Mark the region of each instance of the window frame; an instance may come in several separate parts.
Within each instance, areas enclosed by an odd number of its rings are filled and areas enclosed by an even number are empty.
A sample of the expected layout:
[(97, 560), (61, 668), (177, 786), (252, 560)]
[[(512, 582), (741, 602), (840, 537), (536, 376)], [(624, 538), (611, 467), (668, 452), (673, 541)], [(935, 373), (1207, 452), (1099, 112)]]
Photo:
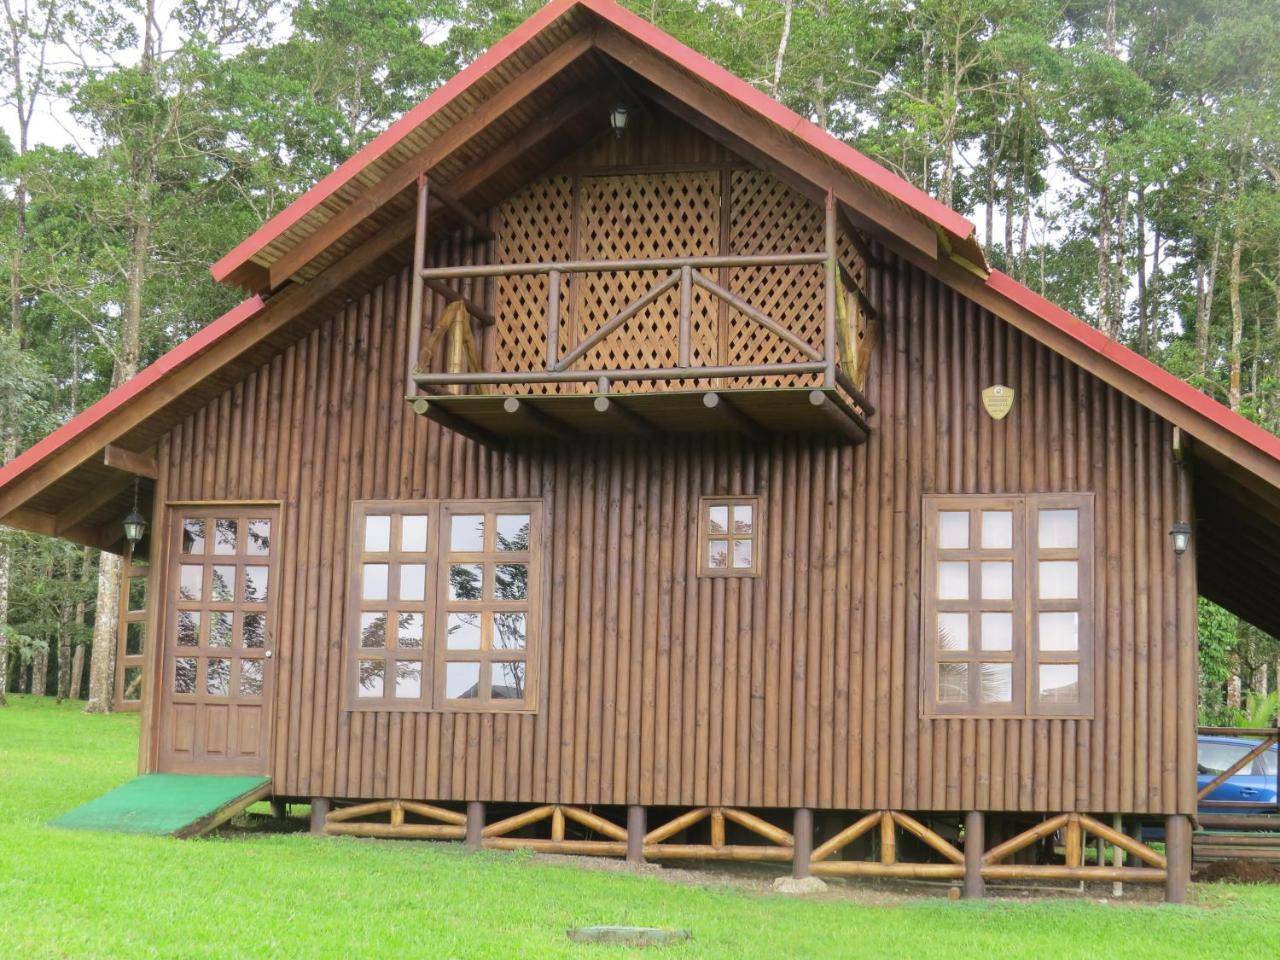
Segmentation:
[[(697, 571), (699, 577), (726, 578), (747, 578), (760, 576), (762, 569), (763, 519), (760, 496), (756, 495), (708, 495), (698, 498), (698, 556)], [(749, 534), (741, 535), (734, 534), (732, 530), (733, 507), (743, 505), (752, 506), (752, 529)], [(724, 540), (729, 542), (728, 554), (730, 565), (723, 568), (710, 566), (708, 551), (711, 540)], [(735, 541), (750, 541), (752, 546), (752, 563), (750, 567), (732, 567), (733, 545)], [(730, 528), (723, 534), (713, 533), (710, 529), (710, 509), (723, 505), (728, 508)]]
[[(1092, 603), (1094, 572), (1094, 494), (1076, 493), (990, 495), (986, 494), (927, 495), (923, 498), (921, 551), (920, 692), (921, 716), (937, 718), (1078, 718), (1094, 716), (1094, 629)], [(1075, 704), (1040, 700), (1038, 680), (1040, 665), (1058, 663), (1077, 663), (1079, 696)], [(1039, 562), (1072, 559), (1077, 563), (1077, 597), (1069, 600), (1039, 599)], [(1039, 614), (1043, 612), (1077, 612), (1077, 647), (1075, 651), (1041, 651), (1039, 644)], [(1071, 509), (1077, 510), (1077, 544), (1075, 548), (1039, 548), (1040, 510)], [(1011, 702), (981, 703), (976, 668), (983, 662), (1012, 662)], [(1012, 611), (1012, 650), (1007, 652), (979, 650), (982, 612)], [(1010, 601), (981, 598), (981, 561), (1011, 560), (1014, 566)], [(938, 563), (958, 559), (969, 563), (968, 598), (948, 601), (937, 596)], [(969, 697), (966, 701), (939, 702), (938, 663), (960, 662), (969, 663)], [(937, 616), (950, 611), (968, 614), (968, 650), (940, 652), (937, 641)], [(1011, 548), (982, 548), (982, 512), (1009, 509), (1013, 514)], [(969, 542), (966, 548), (943, 549), (938, 546), (939, 514), (954, 511), (969, 514)]]
[[(531, 713), (537, 711), (542, 649), (539, 640), (542, 626), (541, 573), (545, 562), (542, 533), (544, 503), (536, 498), (359, 500), (351, 504), (349, 533), (347, 605), (343, 632), (344, 709), (353, 712)], [(483, 670), (490, 662), (525, 661), (524, 697), (519, 700), (492, 699), (487, 693), (475, 700), (448, 700), (444, 695), (445, 662), (472, 658), (446, 654), (445, 631), (450, 604), (447, 571), (454, 555), (468, 562), (496, 563), (511, 555), (528, 564), (528, 581), (525, 601), (474, 600), (476, 612), (496, 613), (495, 607), (519, 607), (526, 613), (524, 657), (509, 655), (490, 656), (491, 650), (476, 651)], [(515, 554), (496, 551), (456, 554), (449, 549), (449, 518), (455, 514), (483, 513), (486, 517), (515, 514), (530, 516), (529, 549)], [(398, 647), (398, 618), (403, 613), (420, 613), (423, 626), (422, 646), (406, 657)], [(394, 696), (396, 660), (420, 662), (420, 689), (417, 699)], [(363, 566), (368, 563), (387, 563), (387, 597), (383, 600), (363, 599)], [(400, 568), (405, 562), (425, 565), (423, 599), (400, 600)], [(369, 516), (391, 516), (390, 536), (387, 551), (365, 551), (365, 521)], [(360, 661), (381, 660), (383, 664), (383, 694), (380, 698), (359, 696)], [(360, 646), (362, 613), (386, 613), (384, 647), (367, 649)], [(403, 551), (403, 517), (427, 516), (426, 551)], [(486, 523), (486, 546), (493, 546), (493, 524)]]

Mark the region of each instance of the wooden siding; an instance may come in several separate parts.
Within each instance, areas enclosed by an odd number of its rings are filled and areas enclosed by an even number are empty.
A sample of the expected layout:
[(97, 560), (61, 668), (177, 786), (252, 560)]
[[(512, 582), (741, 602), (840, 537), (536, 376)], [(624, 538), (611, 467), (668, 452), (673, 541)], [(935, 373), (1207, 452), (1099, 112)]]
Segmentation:
[[(286, 510), (273, 777), (285, 795), (847, 808), (1190, 812), (1194, 807), (1194, 556), (1173, 559), (1165, 532), (1188, 508), (1187, 480), (1171, 457), (1171, 429), (1142, 408), (905, 264), (872, 272), (873, 296), (885, 316), (884, 340), (870, 371), (869, 395), (879, 410), (870, 442), (857, 448), (780, 439), (765, 447), (730, 438), (711, 444), (675, 438), (653, 445), (607, 440), (568, 450), (522, 448), (496, 453), (412, 416), (403, 400), (408, 274), (391, 278), (171, 432), (162, 449), (164, 481), (171, 499), (281, 499)], [(547, 502), (548, 567), (539, 711), (534, 715), (350, 713), (339, 710), (349, 506), (356, 498), (539, 497)], [(921, 498), (926, 493), (1076, 491), (1096, 493), (1097, 716), (1079, 720), (923, 720), (918, 705)], [(696, 502), (702, 494), (756, 494), (765, 502), (765, 575), (754, 580), (696, 578)], [(981, 411), (979, 389), (996, 381), (1018, 391), (1012, 414), (998, 423)]]

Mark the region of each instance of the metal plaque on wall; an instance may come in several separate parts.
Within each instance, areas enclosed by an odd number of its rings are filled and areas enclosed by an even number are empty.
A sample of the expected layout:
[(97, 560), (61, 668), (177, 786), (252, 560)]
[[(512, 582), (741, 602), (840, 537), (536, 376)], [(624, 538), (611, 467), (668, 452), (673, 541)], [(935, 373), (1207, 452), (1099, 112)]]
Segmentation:
[(1012, 388), (997, 384), (984, 389), (981, 394), (983, 406), (991, 417), (996, 420), (1002, 420), (1009, 412), (1013, 403), (1015, 392)]

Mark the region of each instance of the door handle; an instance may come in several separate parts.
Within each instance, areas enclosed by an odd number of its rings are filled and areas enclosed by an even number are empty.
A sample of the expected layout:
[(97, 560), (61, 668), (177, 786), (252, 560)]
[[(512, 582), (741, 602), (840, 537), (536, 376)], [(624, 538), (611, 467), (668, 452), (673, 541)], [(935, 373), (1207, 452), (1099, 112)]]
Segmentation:
[(273, 656), (273, 651), (268, 649), (264, 653), (264, 657), (267, 659), (271, 659)]
[(1256, 797), (1258, 792), (1256, 788), (1246, 787), (1240, 790), (1242, 796), (1250, 798)]

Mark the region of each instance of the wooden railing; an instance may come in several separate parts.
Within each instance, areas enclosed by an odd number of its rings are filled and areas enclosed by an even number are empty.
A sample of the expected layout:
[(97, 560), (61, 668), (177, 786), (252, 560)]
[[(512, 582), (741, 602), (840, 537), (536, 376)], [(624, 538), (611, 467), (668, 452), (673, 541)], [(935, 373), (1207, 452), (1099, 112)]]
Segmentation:
[(1219, 773), (1208, 784), (1198, 789), (1197, 798), (1200, 807), (1228, 810), (1235, 809), (1272, 809), (1280, 812), (1280, 763), (1277, 764), (1276, 783), (1276, 798), (1270, 802), (1245, 800), (1231, 801), (1205, 799), (1215, 790), (1265, 753), (1275, 744), (1280, 743), (1280, 727), (1272, 728), (1200, 727), (1198, 731), (1200, 735), (1228, 737), (1246, 739), (1259, 739), (1258, 744), (1225, 770)]
[[(425, 250), (427, 181), (419, 180), (419, 200), (410, 311), (410, 394), (439, 392), (445, 387), (528, 384), (593, 383), (602, 394), (616, 381), (712, 380), (722, 378), (764, 378), (799, 375), (821, 375), (824, 390), (841, 389), (866, 416), (874, 413), (874, 408), (840, 365), (838, 296), (845, 285), (865, 300), (837, 258), (837, 210), (832, 195), (827, 194), (824, 251), (755, 255), (702, 256), (425, 267)], [(437, 292), (484, 326), (493, 326), (498, 320), (449, 284), (464, 280), (539, 275), (548, 276), (545, 360), (541, 369), (522, 371), (473, 369), (423, 370), (421, 330), (425, 289)], [(708, 276), (704, 271), (728, 268), (790, 267), (824, 265), (824, 332), (818, 344), (809, 343)], [(695, 287), (720, 300), (794, 349), (802, 359), (784, 362), (695, 365), (693, 361), (692, 300)], [(676, 365), (639, 368), (583, 368), (575, 366), (582, 358), (671, 290), (678, 290), (678, 328), (675, 347)], [(561, 279), (570, 274), (609, 273), (652, 272), (660, 275), (641, 294), (561, 355)], [(450, 351), (460, 357), (460, 347)]]

